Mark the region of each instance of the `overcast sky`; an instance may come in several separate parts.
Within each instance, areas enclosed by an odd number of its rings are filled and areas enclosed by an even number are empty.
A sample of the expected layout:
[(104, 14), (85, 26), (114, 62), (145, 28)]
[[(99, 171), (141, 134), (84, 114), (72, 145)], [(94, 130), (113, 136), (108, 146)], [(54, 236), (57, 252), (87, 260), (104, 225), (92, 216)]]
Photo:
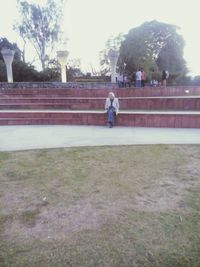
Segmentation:
[[(121, 32), (126, 33), (132, 28), (140, 25), (146, 21), (150, 21), (155, 19), (159, 21), (177, 25), (181, 28), (180, 32), (185, 40), (186, 44), (184, 52), (184, 56), (191, 71), (191, 75), (200, 75), (200, 16), (199, 12), (200, 8), (200, 0), (143, 0), (139, 1), (133, 0), (68, 0), (64, 10), (65, 19), (63, 24), (65, 33), (69, 39), (68, 43), (66, 48), (69, 50), (71, 58), (80, 58), (82, 68), (86, 71), (91, 71), (90, 66), (97, 69), (99, 68), (99, 52), (104, 49), (106, 40), (111, 36), (116, 36)], [(12, 28), (14, 23), (17, 19), (18, 14), (16, 6), (17, 0), (5, 0), (2, 6), (0, 18), (0, 37), (7, 37), (10, 41), (20, 43), (20, 39)], [(43, 2), (46, 0), (32, 0), (32, 2)]]

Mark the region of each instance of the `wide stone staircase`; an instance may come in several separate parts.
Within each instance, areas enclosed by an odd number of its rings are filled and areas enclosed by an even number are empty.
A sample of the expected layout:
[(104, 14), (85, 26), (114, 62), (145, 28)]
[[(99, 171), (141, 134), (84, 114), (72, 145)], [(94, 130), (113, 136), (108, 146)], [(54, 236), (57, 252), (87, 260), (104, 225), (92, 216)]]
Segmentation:
[(119, 99), (120, 105), (120, 111), (116, 121), (116, 125), (123, 126), (152, 127), (192, 128), (200, 128), (200, 87), (178, 87), (156, 88), (116, 88), (112, 89), (106, 88), (95, 88), (91, 89), (75, 88), (0, 88), (0, 125), (106, 125), (106, 115), (104, 111), (104, 105), (108, 92), (112, 90)]

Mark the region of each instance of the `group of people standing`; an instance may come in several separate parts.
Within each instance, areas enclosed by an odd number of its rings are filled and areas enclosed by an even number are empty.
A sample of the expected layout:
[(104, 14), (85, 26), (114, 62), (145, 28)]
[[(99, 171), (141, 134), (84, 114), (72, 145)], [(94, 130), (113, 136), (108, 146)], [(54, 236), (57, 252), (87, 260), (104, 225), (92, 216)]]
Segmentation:
[[(134, 74), (132, 79), (129, 78), (128, 76), (124, 75), (121, 73), (118, 74), (116, 79), (119, 87), (131, 87), (132, 82), (131, 80), (136, 81), (135, 82), (135, 87), (145, 87), (147, 78), (146, 75), (146, 74), (143, 68), (139, 68)], [(163, 70), (162, 73), (162, 81), (160, 82), (152, 78), (150, 81), (150, 86), (154, 87), (161, 86), (166, 86), (166, 82), (169, 76), (169, 72), (167, 70)]]
[[(142, 67), (141, 69), (138, 69), (134, 76), (133, 80), (135, 80), (135, 86), (138, 87), (145, 87), (146, 79), (146, 74)], [(132, 80), (131, 82), (132, 79), (131, 79), (126, 75), (121, 74), (123, 73), (119, 73), (116, 78), (116, 80), (118, 84), (119, 87), (131, 87), (131, 84)]]
[(144, 70), (143, 69), (142, 67), (140, 70), (139, 68), (135, 74), (136, 87), (145, 87), (146, 79), (146, 74)]
[(124, 75), (121, 73), (119, 73), (116, 78), (117, 82), (119, 87), (128, 87), (126, 86), (131, 87), (131, 80), (127, 77), (129, 76)]

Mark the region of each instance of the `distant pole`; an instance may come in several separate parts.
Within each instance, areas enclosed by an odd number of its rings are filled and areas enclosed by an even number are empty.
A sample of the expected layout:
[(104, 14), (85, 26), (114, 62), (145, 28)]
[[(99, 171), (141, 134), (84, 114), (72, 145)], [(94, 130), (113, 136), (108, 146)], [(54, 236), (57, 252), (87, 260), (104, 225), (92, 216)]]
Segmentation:
[(58, 61), (61, 66), (61, 81), (64, 83), (68, 82), (67, 81), (66, 70), (67, 60), (69, 53), (69, 52), (65, 50), (66, 51), (57, 51), (57, 57)]
[(1, 53), (3, 57), (4, 61), (6, 65), (7, 75), (7, 80), (10, 84), (11, 83), (13, 82), (13, 78), (12, 65), (13, 60), (15, 52), (15, 51), (10, 49), (4, 48), (1, 51)]
[(110, 63), (111, 78), (111, 82), (113, 83), (116, 83), (116, 69), (117, 63), (119, 56), (119, 52), (115, 50), (111, 49), (108, 54), (108, 56)]

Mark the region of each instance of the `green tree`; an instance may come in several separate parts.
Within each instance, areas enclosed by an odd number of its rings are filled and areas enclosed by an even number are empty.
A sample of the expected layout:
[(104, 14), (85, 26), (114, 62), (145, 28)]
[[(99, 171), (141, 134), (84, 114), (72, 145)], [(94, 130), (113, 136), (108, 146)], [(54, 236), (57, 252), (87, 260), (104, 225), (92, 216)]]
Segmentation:
[(67, 80), (71, 82), (75, 81), (76, 78), (84, 75), (82, 74), (84, 73), (82, 73), (80, 65), (81, 65), (81, 60), (78, 58), (73, 58), (68, 61), (67, 72)]
[(46, 6), (41, 6), (37, 4), (31, 4), (26, 1), (18, 0), (18, 4), (19, 10), (21, 17), (21, 21), (13, 28), (18, 32), (25, 42), (27, 40), (31, 42), (36, 51), (42, 66), (43, 71), (47, 65), (49, 59), (49, 55), (53, 50), (56, 43), (60, 40), (61, 36), (61, 22), (63, 15), (62, 11), (63, 9), (64, 0), (47, 0)]
[(159, 22), (154, 20), (155, 21), (147, 22), (136, 28), (130, 30), (125, 39), (122, 43), (120, 50), (120, 57), (119, 64), (123, 65), (125, 62), (126, 69), (129, 73), (133, 73), (137, 68), (142, 67), (146, 72), (150, 77), (153, 69), (155, 72), (159, 72), (166, 68), (169, 71), (170, 75), (174, 75), (174, 79), (179, 76), (187, 73), (186, 63), (183, 57), (184, 40), (183, 40), (182, 36), (177, 33), (178, 27), (174, 25)]
[(170, 71), (172, 74), (180, 76), (185, 75), (187, 71), (186, 65), (185, 61), (183, 57), (183, 52), (184, 44), (183, 39), (180, 35), (176, 34), (174, 34), (170, 37), (168, 37), (156, 60), (157, 65), (160, 70), (166, 69)]
[(0, 60), (0, 82), (5, 82), (6, 80), (6, 67), (3, 61), (4, 60)]
[(33, 66), (26, 63), (22, 61), (18, 61), (14, 60), (13, 63), (13, 80), (16, 82), (28, 82), (37, 81), (38, 79), (38, 73)]

